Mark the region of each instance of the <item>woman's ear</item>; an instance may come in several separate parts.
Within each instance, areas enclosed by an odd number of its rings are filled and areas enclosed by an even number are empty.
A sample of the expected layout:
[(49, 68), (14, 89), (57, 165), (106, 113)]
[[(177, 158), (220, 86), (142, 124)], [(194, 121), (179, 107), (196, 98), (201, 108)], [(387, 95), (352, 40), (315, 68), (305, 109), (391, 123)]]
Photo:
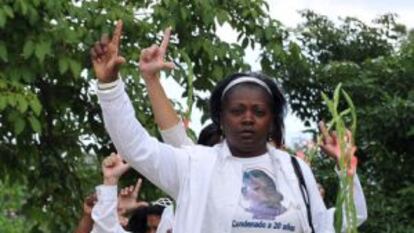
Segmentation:
[(223, 137), (224, 133), (223, 126), (223, 120), (222, 122), (223, 117), (222, 116), (222, 112), (220, 112), (219, 115), (218, 123), (219, 123), (218, 127), (218, 131)]
[(274, 132), (274, 126), (273, 121), (269, 128), (268, 137), (268, 141), (272, 141), (273, 140)]

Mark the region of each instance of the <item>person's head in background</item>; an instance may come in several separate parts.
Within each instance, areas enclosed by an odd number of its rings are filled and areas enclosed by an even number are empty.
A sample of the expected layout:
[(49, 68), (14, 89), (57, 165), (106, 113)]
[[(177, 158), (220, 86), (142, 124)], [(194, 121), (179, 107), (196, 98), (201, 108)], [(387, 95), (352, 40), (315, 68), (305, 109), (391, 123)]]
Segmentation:
[(137, 209), (130, 218), (127, 225), (126, 230), (135, 233), (155, 233), (161, 220), (162, 212), (163, 214), (164, 207), (159, 205), (151, 205), (147, 207), (142, 207)]
[(159, 223), (160, 223), (162, 214), (165, 207), (158, 205), (151, 205), (147, 208), (146, 223), (146, 233), (155, 233), (157, 230)]
[(133, 213), (129, 219), (127, 226), (125, 227), (125, 231), (126, 230), (133, 233), (144, 233), (146, 232), (147, 212), (147, 208), (149, 207), (141, 207), (137, 209), (133, 212)]
[(198, 137), (197, 144), (207, 146), (213, 146), (218, 143), (220, 143), (222, 139), (221, 136), (219, 128), (217, 128), (215, 124), (211, 123), (210, 123), (202, 129)]
[[(234, 127), (231, 116), (234, 115), (230, 109), (231, 104), (235, 104), (242, 99), (249, 102), (254, 96), (260, 105), (264, 107), (265, 112), (270, 111), (269, 115), (265, 115), (271, 117), (268, 122), (263, 122), (267, 128), (265, 133), (263, 128), (259, 128), (254, 133), (260, 133), (260, 140), (256, 142), (260, 143), (261, 151), (265, 146), (265, 141), (273, 141), (278, 148), (284, 143), (284, 118), (286, 110), (286, 100), (275, 81), (260, 73), (237, 73), (231, 75), (219, 83), (213, 91), (210, 100), (210, 112), (213, 123), (222, 137), (226, 138), (229, 146), (244, 147), (245, 143), (241, 142), (241, 138), (237, 136), (237, 131)], [(260, 120), (262, 116), (258, 116), (254, 119)]]

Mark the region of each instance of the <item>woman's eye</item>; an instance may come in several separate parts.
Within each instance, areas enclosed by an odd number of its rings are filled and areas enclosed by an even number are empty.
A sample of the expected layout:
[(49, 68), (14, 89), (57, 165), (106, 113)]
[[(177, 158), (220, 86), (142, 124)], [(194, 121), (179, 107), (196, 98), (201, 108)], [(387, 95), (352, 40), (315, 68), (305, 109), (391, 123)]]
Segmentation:
[(242, 114), (243, 110), (239, 108), (234, 108), (236, 109), (232, 109), (229, 111), (233, 114), (238, 115)]
[(264, 116), (266, 112), (263, 110), (257, 109), (255, 112), (257, 116)]

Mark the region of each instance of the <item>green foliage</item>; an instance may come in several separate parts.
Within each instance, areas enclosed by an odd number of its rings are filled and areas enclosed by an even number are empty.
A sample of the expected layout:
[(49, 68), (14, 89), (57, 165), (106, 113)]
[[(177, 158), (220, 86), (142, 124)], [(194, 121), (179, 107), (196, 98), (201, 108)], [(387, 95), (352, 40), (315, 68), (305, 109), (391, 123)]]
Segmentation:
[[(191, 85), (198, 91), (208, 91), (227, 74), (237, 71), (249, 70), (249, 65), (243, 61), (245, 45), (254, 47), (258, 40), (281, 42), (279, 24), (268, 16), (265, 0), (253, 1), (246, 0), (236, 1), (192, 1), (188, 0), (140, 1), (113, 0), (97, 1), (4, 0), (0, 6), (0, 123), (0, 151), (1, 155), (0, 177), (13, 177), (19, 187), (26, 187), (26, 200), (19, 208), (20, 219), (30, 219), (30, 224), (24, 226), (24, 232), (68, 232), (73, 229), (80, 215), (82, 199), (100, 182), (100, 160), (114, 149), (104, 129), (102, 116), (91, 83), (94, 78), (89, 57), (89, 49), (103, 33), (111, 33), (116, 19), (124, 20), (124, 33), (120, 52), (130, 61), (120, 70), (128, 86), (139, 119), (153, 136), (159, 136), (153, 120), (144, 86), (137, 71), (137, 62), (140, 50), (161, 40), (161, 30), (172, 25), (174, 34), (170, 44), (169, 56), (173, 57), (175, 62), (183, 67), (192, 66), (192, 79), (188, 80), (188, 69), (177, 69), (170, 74), (186, 88)], [(216, 33), (217, 25), (227, 24), (237, 31), (240, 39), (245, 41), (243, 46), (222, 41)], [(150, 200), (162, 195), (160, 191), (145, 183), (142, 197)], [(190, 104), (194, 98), (197, 106), (206, 110), (205, 100), (198, 95), (188, 92)], [(128, 174), (126, 182), (131, 184), (137, 173)]]
[[(410, 155), (414, 153), (413, 140), (414, 106), (413, 97), (414, 69), (414, 46), (413, 33), (407, 34), (405, 27), (397, 22), (395, 15), (384, 15), (373, 21), (373, 25), (368, 25), (354, 18), (344, 18), (340, 24), (335, 24), (325, 17), (310, 11), (303, 11), (304, 23), (296, 28), (291, 34), (293, 39), (287, 42), (283, 52), (264, 51), (262, 55), (262, 65), (265, 71), (278, 77), (287, 93), (293, 112), (307, 123), (331, 118), (320, 96), (321, 92), (332, 95), (336, 86), (340, 81), (356, 105), (359, 125), (355, 135), (358, 148), (357, 155), (359, 159), (359, 172), (367, 198), (369, 219), (361, 228), (360, 232), (410, 232), (413, 228), (412, 209), (407, 208), (407, 203), (414, 203), (413, 196), (403, 191), (413, 186), (414, 176), (412, 169), (414, 158)], [(315, 171), (327, 174), (323, 167), (318, 167)], [(345, 109), (346, 102), (338, 104), (340, 109)], [(332, 204), (332, 196), (326, 201)], [(328, 187), (328, 193), (335, 190)], [(406, 206), (403, 210), (399, 206)]]
[(28, 198), (27, 188), (19, 184), (14, 183), (10, 181), (10, 177), (6, 176), (8, 177), (4, 177), (2, 181), (0, 181), (0, 208), (1, 212), (0, 217), (0, 232), (16, 233), (25, 232), (25, 229), (32, 227), (33, 223), (30, 219), (24, 216), (21, 209)]
[[(160, 40), (163, 29), (172, 25), (174, 34), (170, 43), (169, 56), (182, 67), (190, 67), (186, 55), (192, 63), (192, 79), (188, 80), (188, 69), (176, 69), (170, 75), (191, 92), (184, 92), (207, 114), (207, 101), (196, 93), (211, 90), (218, 81), (230, 73), (249, 70), (250, 66), (243, 60), (246, 47), (257, 48), (263, 53), (260, 60), (263, 70), (280, 80), (288, 94), (293, 111), (304, 120), (309, 122), (329, 116), (320, 96), (321, 91), (331, 95), (337, 83), (341, 81), (358, 108), (359, 124), (356, 141), (359, 146), (360, 172), (366, 190), (370, 215), (382, 220), (381, 224), (372, 219), (363, 228), (363, 232), (387, 232), (396, 229), (400, 232), (414, 228), (409, 222), (412, 211), (412, 191), (413, 175), (411, 171), (413, 147), (413, 111), (414, 43), (413, 36), (406, 36), (405, 26), (396, 23), (394, 15), (381, 16), (372, 27), (352, 18), (345, 19), (338, 27), (328, 19), (309, 11), (301, 12), (307, 21), (293, 32), (286, 31), (277, 20), (270, 18), (265, 0), (220, 1), (216, 0), (201, 1), (187, 0), (140, 1), (114, 0), (96, 1), (4, 0), (0, 6), (0, 124), (1, 181), (5, 184), (5, 177), (11, 177), (16, 184), (11, 191), (24, 187), (25, 200), (18, 209), (19, 219), (30, 219), (24, 227), (24, 232), (69, 232), (74, 228), (81, 210), (81, 200), (100, 182), (99, 165), (102, 158), (114, 149), (104, 129), (102, 116), (91, 83), (94, 78), (90, 66), (89, 49), (102, 34), (112, 32), (115, 20), (122, 19), (125, 25), (120, 52), (129, 60), (120, 72), (126, 82), (139, 119), (153, 136), (159, 136), (152, 117), (144, 86), (137, 71), (137, 62), (140, 50)], [(217, 26), (227, 24), (236, 31), (239, 43), (226, 43), (216, 35)], [(320, 177), (329, 193), (328, 204), (333, 202), (332, 178), (325, 173), (328, 163), (324, 160), (315, 160), (321, 171)], [(143, 198), (153, 199), (161, 195), (161, 191), (144, 184)], [(130, 173), (126, 182), (132, 182), (136, 174)], [(400, 213), (393, 215), (397, 206), (403, 206)]]
[[(357, 225), (356, 212), (353, 195), (354, 176), (348, 176), (348, 170), (351, 165), (351, 159), (350, 148), (347, 148), (345, 139), (347, 136), (346, 134), (347, 126), (344, 119), (349, 115), (351, 115), (351, 125), (350, 129), (352, 134), (355, 132), (357, 119), (353, 102), (347, 93), (341, 89), (341, 83), (339, 83), (335, 89), (333, 97), (331, 99), (323, 93), (322, 94), (324, 101), (328, 108), (332, 118), (329, 124), (330, 131), (335, 130), (337, 137), (337, 142), (339, 145), (340, 152), (338, 164), (339, 170), (339, 188), (336, 200), (335, 211), (335, 232), (342, 232), (343, 221), (344, 217), (343, 214), (345, 214), (346, 224), (345, 232), (350, 233), (357, 232)], [(339, 112), (338, 106), (340, 102), (341, 93), (347, 102), (347, 109)], [(353, 145), (353, 137), (347, 140), (350, 140), (350, 145)]]

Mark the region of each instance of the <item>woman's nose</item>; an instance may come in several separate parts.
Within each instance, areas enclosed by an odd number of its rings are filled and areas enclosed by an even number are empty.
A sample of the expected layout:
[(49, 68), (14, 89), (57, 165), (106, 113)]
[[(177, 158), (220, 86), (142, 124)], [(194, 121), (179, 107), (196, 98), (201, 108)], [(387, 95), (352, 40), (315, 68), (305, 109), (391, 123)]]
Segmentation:
[(254, 116), (251, 111), (246, 111), (243, 115), (242, 122), (245, 124), (252, 124), (254, 121)]

